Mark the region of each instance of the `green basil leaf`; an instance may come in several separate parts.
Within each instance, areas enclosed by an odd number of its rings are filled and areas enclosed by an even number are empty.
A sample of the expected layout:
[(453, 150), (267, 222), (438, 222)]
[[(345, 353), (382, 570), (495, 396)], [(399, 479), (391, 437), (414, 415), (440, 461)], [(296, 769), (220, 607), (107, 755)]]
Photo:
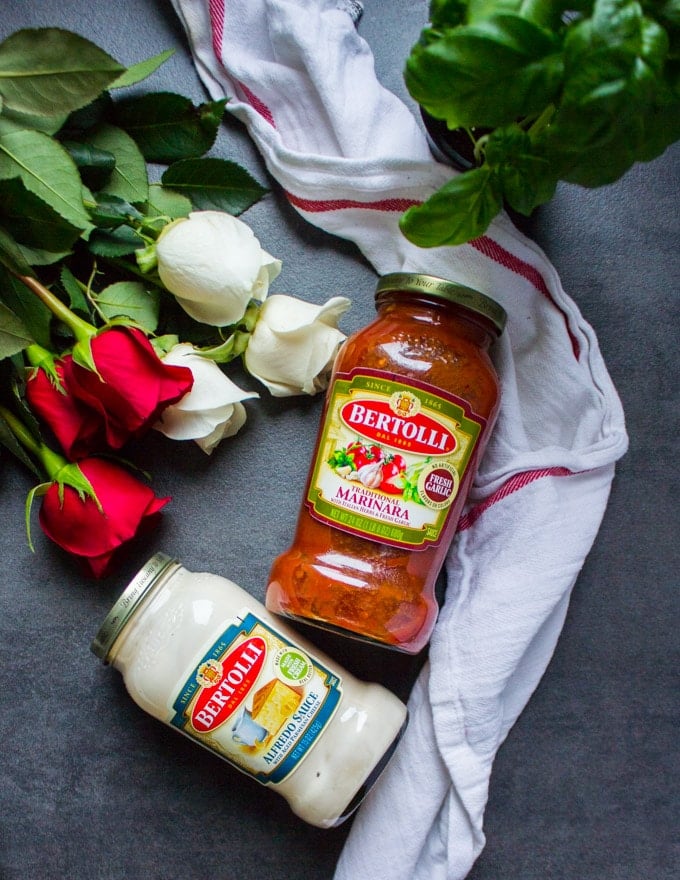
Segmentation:
[(69, 251), (79, 237), (81, 230), (77, 227), (72, 225), (40, 198), (28, 190), (20, 178), (0, 179), (0, 222), (8, 229), (19, 244), (56, 252)]
[(71, 224), (84, 231), (91, 228), (90, 218), (83, 204), (82, 182), (75, 164), (64, 148), (52, 138), (40, 132), (26, 130), (0, 136), (0, 180), (19, 176), (27, 188), (48, 204)]
[(157, 55), (131, 66), (114, 81), (111, 83), (110, 88), (119, 88), (128, 87), (137, 83), (145, 79), (153, 73), (174, 54), (174, 50), (165, 50)]
[(207, 157), (209, 158), (187, 159), (173, 164), (162, 174), (162, 185), (188, 196), (196, 208), (202, 210), (220, 210), (237, 216), (258, 201), (267, 191), (250, 175), (248, 171), (233, 161)]
[(92, 42), (74, 33), (55, 28), (19, 30), (0, 43), (0, 93), (6, 106), (23, 113), (51, 116), (72, 111), (87, 104), (119, 76), (126, 69)]
[(145, 203), (148, 197), (148, 175), (145, 160), (134, 140), (120, 128), (105, 123), (86, 135), (86, 142), (98, 149), (111, 153), (115, 158), (115, 167), (104, 188), (105, 192), (132, 203)]
[(505, 201), (515, 210), (527, 216), (539, 205), (545, 203), (554, 195), (557, 179), (547, 158), (536, 148), (529, 135), (517, 123), (494, 130), (489, 136), (484, 149), (486, 163), (494, 170), (499, 180)]
[(154, 289), (147, 289), (143, 283), (135, 281), (121, 281), (108, 286), (98, 294), (94, 296), (94, 300), (103, 316), (108, 320), (118, 317), (126, 317), (133, 320), (148, 332), (154, 332), (158, 324), (160, 303), (159, 292)]
[(421, 247), (431, 247), (463, 244), (484, 234), (493, 219), (502, 208), (501, 187), (495, 174), (487, 165), (456, 175), (421, 205), (410, 207), (400, 219), (400, 229), (407, 239)]
[[(466, 3), (467, 11), (466, 23), (470, 24), (489, 19), (501, 14), (507, 13), (517, 15), (528, 21), (538, 24), (557, 32), (561, 29), (561, 23), (564, 9), (567, 4), (553, 0), (462, 0)], [(569, 0), (568, 5), (569, 10), (575, 10), (579, 4), (579, 0)], [(581, 0), (589, 7), (591, 0)]]
[(426, 45), (415, 45), (406, 63), (405, 81), (411, 96), (429, 113), (436, 118), (445, 119), (450, 128), (503, 125), (525, 116), (538, 114), (559, 94), (563, 69), (560, 40), (551, 32), (517, 15), (501, 14), (472, 25), (462, 25), (443, 32), (441, 38)]
[(666, 88), (662, 70), (668, 49), (668, 39), (664, 30), (654, 21), (645, 17), (639, 4), (633, 0), (595, 0), (592, 17), (577, 23), (571, 28), (565, 41), (565, 81), (560, 110), (556, 120), (561, 138), (576, 150), (582, 150), (611, 139), (614, 130), (636, 122)]
[(127, 131), (134, 139), (148, 162), (168, 164), (183, 159), (201, 156), (213, 146), (219, 124), (223, 118), (226, 99), (195, 106), (188, 98), (172, 93), (153, 93), (129, 98), (115, 103), (112, 117), (116, 124)]

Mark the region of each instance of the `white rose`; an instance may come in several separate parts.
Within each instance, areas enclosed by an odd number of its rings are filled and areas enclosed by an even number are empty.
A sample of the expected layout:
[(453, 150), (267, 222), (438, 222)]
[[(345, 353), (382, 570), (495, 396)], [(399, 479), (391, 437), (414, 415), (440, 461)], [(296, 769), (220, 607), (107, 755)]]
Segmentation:
[(193, 440), (209, 455), (223, 438), (235, 435), (246, 421), (246, 411), (241, 400), (259, 397), (257, 393), (243, 391), (225, 375), (216, 363), (198, 354), (192, 345), (184, 343), (174, 346), (162, 359), (164, 363), (189, 367), (195, 380), (191, 390), (177, 403), (166, 408), (154, 428), (174, 440)]
[(168, 225), (159, 237), (156, 246), (159, 276), (167, 289), (174, 294), (181, 307), (195, 320), (215, 326), (233, 325), (241, 319), (251, 298), (262, 300), (266, 297), (270, 283), (281, 271), (281, 262), (262, 249), (258, 240), (248, 225), (231, 215), (217, 211), (201, 211)]
[(344, 297), (333, 297), (322, 306), (314, 305), (286, 295), (271, 295), (262, 305), (260, 313), (244, 354), (244, 363), (248, 372), (264, 384), (275, 397), (284, 397), (303, 393), (314, 394), (326, 387), (337, 350), (346, 337), (337, 328), (338, 319), (350, 306), (350, 300)]

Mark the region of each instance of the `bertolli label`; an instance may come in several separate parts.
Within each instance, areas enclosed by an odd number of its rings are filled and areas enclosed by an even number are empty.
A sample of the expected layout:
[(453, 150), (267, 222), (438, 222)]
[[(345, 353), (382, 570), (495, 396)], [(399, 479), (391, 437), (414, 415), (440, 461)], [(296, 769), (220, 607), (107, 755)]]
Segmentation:
[(485, 423), (483, 418), (471, 412), (466, 402), (425, 383), (410, 380), (395, 382), (393, 376), (376, 370), (359, 369), (336, 376), (329, 395), (329, 403), (306, 501), (311, 516), (342, 530), (395, 546), (411, 549), (423, 549), (439, 542), (452, 504), (456, 497)]

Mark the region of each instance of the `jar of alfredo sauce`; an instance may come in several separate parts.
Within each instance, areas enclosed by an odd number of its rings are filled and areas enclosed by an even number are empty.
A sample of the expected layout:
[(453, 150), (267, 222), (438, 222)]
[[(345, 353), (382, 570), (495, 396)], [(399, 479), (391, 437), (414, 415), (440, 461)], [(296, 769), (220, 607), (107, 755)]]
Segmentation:
[(395, 749), (406, 722), (406, 706), (381, 685), (359, 681), (268, 612), (257, 600), (231, 581), (209, 573), (192, 573), (165, 554), (158, 553), (139, 571), (112, 608), (92, 643), (92, 652), (121, 672), (130, 696), (143, 710), (197, 742), (257, 781), (278, 791), (298, 816), (321, 829), (337, 826), (356, 809)]

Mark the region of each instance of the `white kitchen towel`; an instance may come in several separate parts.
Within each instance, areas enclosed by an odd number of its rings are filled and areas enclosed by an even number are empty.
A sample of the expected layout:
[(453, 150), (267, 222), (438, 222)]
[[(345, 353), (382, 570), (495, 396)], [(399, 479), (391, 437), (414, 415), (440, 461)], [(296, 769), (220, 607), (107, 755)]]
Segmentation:
[(455, 172), (431, 159), (425, 137), (410, 109), (377, 82), (371, 49), (358, 34), (352, 17), (360, 5), (350, 0), (172, 0), (190, 40), (197, 69), (213, 99), (229, 95), (228, 110), (243, 121), (291, 204), (311, 223), (356, 243), (379, 274), (395, 271), (423, 271), (468, 284), (498, 299), (509, 313), (508, 326), (495, 350), (503, 391), (501, 413), (447, 560), (447, 595), (432, 638), (429, 657), (409, 700), (411, 723), (390, 765), (357, 814), (337, 868), (336, 880), (458, 880), (465, 877), (484, 844), (483, 816), (494, 755), (536, 686), (551, 657), (566, 614), (570, 592), (599, 527), (614, 473), (614, 463), (628, 447), (622, 410), (599, 351), (595, 335), (565, 292), (547, 257), (502, 215), (480, 240), (455, 248), (420, 249), (407, 242), (398, 229), (398, 217), (408, 205), (422, 201)]

